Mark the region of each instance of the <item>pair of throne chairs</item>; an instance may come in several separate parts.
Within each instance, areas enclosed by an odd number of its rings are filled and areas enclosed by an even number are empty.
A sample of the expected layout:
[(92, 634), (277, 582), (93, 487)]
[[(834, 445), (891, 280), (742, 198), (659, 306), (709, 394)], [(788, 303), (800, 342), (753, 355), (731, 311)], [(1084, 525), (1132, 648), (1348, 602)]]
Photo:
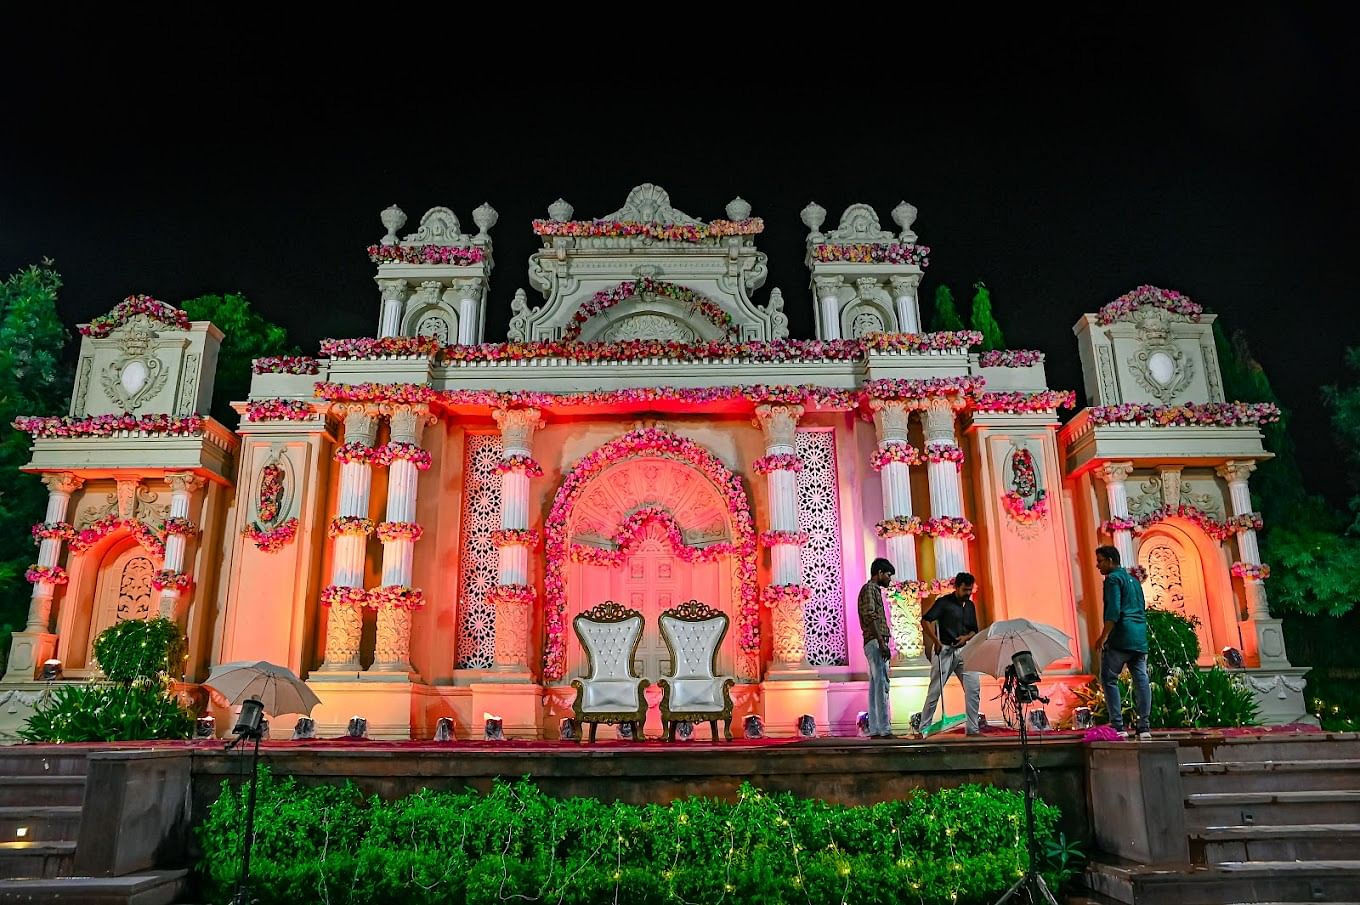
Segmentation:
[[(575, 689), (574, 718), (579, 742), (587, 723), (592, 744), (599, 723), (628, 724), (634, 738), (640, 740), (648, 706), (643, 693), (652, 682), (636, 673), (634, 660), (644, 627), (643, 615), (610, 600), (575, 617), (572, 624), (588, 660), (588, 676), (571, 681)], [(709, 722), (714, 742), (718, 740), (718, 721), (724, 721), (723, 740), (731, 740), (732, 702), (729, 689), (736, 683), (734, 677), (716, 675), (717, 651), (728, 629), (728, 616), (694, 599), (663, 612), (658, 619), (660, 633), (671, 656), (671, 673), (657, 680), (662, 692), (660, 707), (666, 741), (673, 741), (678, 722)]]

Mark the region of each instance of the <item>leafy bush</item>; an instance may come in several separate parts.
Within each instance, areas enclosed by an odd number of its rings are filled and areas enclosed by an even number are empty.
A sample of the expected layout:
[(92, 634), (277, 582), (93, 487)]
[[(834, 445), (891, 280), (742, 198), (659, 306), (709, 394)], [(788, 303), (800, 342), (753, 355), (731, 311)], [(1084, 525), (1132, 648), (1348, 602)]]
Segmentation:
[(126, 683), (141, 679), (158, 679), (167, 675), (181, 674), (184, 655), (184, 642), (182, 633), (176, 621), (166, 618), (121, 620), (102, 632), (93, 644), (95, 657), (104, 674), (110, 681)]
[(124, 684), (107, 683), (71, 684), (58, 686), (48, 700), (39, 704), (25, 727), (19, 731), (20, 737), (30, 742), (58, 742), (125, 741), (190, 738), (194, 725), (194, 717), (160, 686), (146, 680)]
[[(302, 787), (292, 779), (277, 780), (261, 771), (252, 866), (252, 887), (261, 904), (327, 901), (335, 905), (370, 903), (497, 903), (514, 900), (578, 903), (659, 903), (676, 901), (805, 905), (812, 903), (990, 902), (1011, 884), (1025, 863), (1021, 794), (977, 785), (914, 795), (903, 800), (868, 806), (846, 807), (743, 787), (737, 804), (694, 798), (663, 805), (632, 806), (588, 798), (552, 799), (528, 781), (496, 784), (490, 793), (423, 791), (392, 802), (362, 797), (353, 785)], [(226, 784), (198, 832), (204, 855), (199, 864), (206, 899), (225, 900), (238, 876), (244, 796)], [(1058, 810), (1039, 802), (1036, 823), (1044, 845), (1054, 839)], [(1057, 871), (1047, 875), (1051, 884), (1067, 878)]]

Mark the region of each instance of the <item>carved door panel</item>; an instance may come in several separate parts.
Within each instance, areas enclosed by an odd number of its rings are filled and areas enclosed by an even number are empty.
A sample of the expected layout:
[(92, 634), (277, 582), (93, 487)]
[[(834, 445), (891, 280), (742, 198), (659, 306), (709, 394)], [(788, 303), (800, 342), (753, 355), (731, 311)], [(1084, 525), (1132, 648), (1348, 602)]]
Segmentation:
[(1205, 593), (1202, 569), (1197, 551), (1167, 534), (1151, 534), (1142, 540), (1138, 553), (1139, 565), (1146, 570), (1147, 576), (1143, 583), (1145, 599), (1148, 606), (1171, 611), (1197, 620), (1197, 633), (1201, 647), (1199, 662), (1204, 665), (1210, 665), (1217, 650), (1214, 642)]
[(670, 669), (670, 656), (658, 628), (660, 614), (667, 609), (689, 599), (691, 567), (675, 555), (660, 526), (652, 525), (647, 537), (612, 575), (614, 599), (644, 614), (644, 630), (635, 657), (635, 668), (639, 675), (655, 682)]
[(142, 547), (134, 544), (110, 557), (106, 565), (101, 567), (90, 635), (91, 646), (101, 632), (117, 622), (128, 619), (147, 619), (156, 615), (158, 609), (157, 594), (150, 583), (158, 567)]

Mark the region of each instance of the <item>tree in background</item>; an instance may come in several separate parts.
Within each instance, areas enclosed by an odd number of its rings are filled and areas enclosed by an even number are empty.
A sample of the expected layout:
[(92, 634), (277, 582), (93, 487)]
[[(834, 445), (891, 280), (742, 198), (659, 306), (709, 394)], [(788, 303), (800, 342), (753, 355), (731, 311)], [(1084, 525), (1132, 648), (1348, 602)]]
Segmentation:
[(0, 664), (8, 657), (9, 634), (26, 623), (30, 589), (23, 575), (36, 556), (29, 526), (41, 519), (46, 507), (46, 491), (37, 477), (18, 471), (29, 459), (29, 437), (8, 427), (17, 416), (61, 414), (67, 410), (71, 380), (69, 364), (62, 355), (70, 335), (57, 315), (56, 300), (62, 281), (50, 260), (44, 260), (43, 264), (27, 267), (0, 282), (0, 423), (4, 428), (0, 433)]
[(1006, 343), (1000, 324), (994, 319), (989, 290), (981, 280), (974, 284), (975, 292), (972, 302), (970, 318), (971, 328), (983, 335), (981, 350), (986, 351), (1006, 349)]
[(951, 290), (947, 285), (941, 284), (936, 288), (933, 311), (930, 326), (931, 331), (959, 331), (964, 330), (965, 326), (958, 312)]
[(256, 358), (299, 354), (297, 347), (290, 342), (284, 328), (266, 320), (253, 309), (245, 296), (237, 292), (223, 295), (205, 295), (185, 301), (180, 305), (192, 321), (209, 320), (225, 334), (220, 348), (211, 411), (212, 416), (231, 427), (236, 427), (238, 416), (230, 407), (230, 402), (246, 400), (251, 380), (251, 361)]

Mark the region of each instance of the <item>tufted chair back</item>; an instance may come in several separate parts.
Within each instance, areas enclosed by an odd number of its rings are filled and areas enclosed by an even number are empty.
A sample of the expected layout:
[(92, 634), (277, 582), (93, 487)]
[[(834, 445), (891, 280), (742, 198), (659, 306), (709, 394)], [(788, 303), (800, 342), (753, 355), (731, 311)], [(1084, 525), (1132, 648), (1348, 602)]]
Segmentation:
[(716, 675), (716, 655), (728, 627), (728, 616), (697, 601), (690, 601), (664, 612), (659, 619), (659, 627), (666, 645), (672, 654), (673, 673), (660, 681), (666, 698), (662, 709), (694, 715), (730, 712), (731, 704), (727, 692), (732, 680), (728, 677)]
[(578, 706), (583, 715), (645, 710), (642, 688), (648, 683), (640, 681), (633, 671), (633, 659), (643, 631), (644, 620), (640, 613), (613, 602), (606, 602), (574, 618), (573, 627), (588, 657), (590, 675), (573, 683), (579, 687)]

